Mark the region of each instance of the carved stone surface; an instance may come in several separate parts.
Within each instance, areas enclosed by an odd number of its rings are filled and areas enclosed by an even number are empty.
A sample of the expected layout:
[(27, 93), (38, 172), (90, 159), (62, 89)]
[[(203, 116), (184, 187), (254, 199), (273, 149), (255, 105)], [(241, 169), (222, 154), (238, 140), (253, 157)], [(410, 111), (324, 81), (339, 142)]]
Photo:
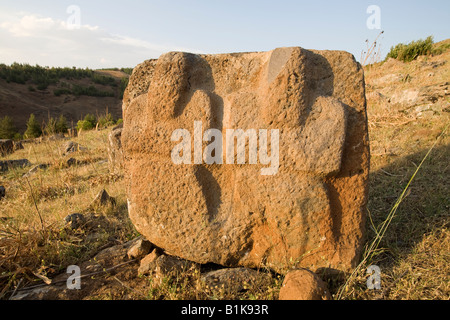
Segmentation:
[[(154, 244), (169, 253), (197, 263), (215, 263), (231, 267), (259, 267), (263, 265), (283, 273), (291, 267), (319, 268), (350, 269), (359, 257), (363, 240), (369, 166), (369, 147), (363, 70), (350, 53), (335, 51), (311, 51), (296, 47), (278, 49), (269, 52), (210, 55), (198, 55), (186, 53), (168, 53), (155, 60), (149, 60), (135, 69), (124, 97), (124, 124), (122, 140), (130, 216), (138, 231)], [(250, 139), (245, 142), (246, 161), (233, 164), (227, 161), (228, 151), (227, 131), (240, 129), (249, 134), (253, 130), (259, 136), (257, 161), (252, 163)], [(214, 141), (202, 138), (211, 128), (222, 134), (222, 150), (216, 149), (210, 154), (221, 161), (209, 164), (202, 155)], [(172, 135), (181, 128), (190, 133), (193, 140), (186, 143), (181, 156), (191, 164), (175, 164), (173, 160), (174, 149), (180, 141)], [(269, 166), (262, 156), (264, 147), (267, 155), (278, 155), (278, 165), (272, 174), (262, 174)], [(278, 131), (278, 141), (272, 139)], [(266, 140), (262, 133), (267, 130)]]

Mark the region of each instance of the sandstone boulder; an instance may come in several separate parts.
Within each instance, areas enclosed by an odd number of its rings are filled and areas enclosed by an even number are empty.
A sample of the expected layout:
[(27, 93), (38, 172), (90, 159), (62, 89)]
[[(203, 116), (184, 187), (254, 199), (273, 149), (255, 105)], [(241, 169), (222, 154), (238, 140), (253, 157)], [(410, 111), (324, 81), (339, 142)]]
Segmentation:
[(135, 69), (124, 97), (122, 143), (126, 176), (129, 214), (138, 231), (156, 246), (176, 256), (199, 263), (214, 263), (229, 267), (244, 267), (255, 268), (266, 266), (280, 272), (296, 267), (348, 270), (355, 266), (360, 254), (363, 241), (369, 167), (369, 147), (363, 70), (350, 53), (334, 51), (311, 51), (296, 47), (277, 49), (269, 52), (207, 55), (171, 52), (162, 56), (156, 61), (147, 61)]

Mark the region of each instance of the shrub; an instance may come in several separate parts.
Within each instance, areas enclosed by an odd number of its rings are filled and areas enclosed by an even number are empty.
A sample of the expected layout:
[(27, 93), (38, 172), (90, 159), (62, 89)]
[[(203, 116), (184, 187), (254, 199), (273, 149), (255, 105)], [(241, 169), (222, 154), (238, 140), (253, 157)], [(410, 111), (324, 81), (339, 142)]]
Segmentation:
[(18, 131), (13, 121), (9, 116), (6, 116), (0, 120), (0, 139), (14, 139)]
[(401, 43), (392, 48), (385, 59), (392, 58), (405, 62), (409, 62), (415, 60), (418, 56), (431, 54), (433, 50), (433, 45), (434, 41), (432, 36), (430, 36), (424, 40), (413, 41), (406, 45), (406, 44)]
[(93, 86), (85, 87), (77, 85), (74, 85), (72, 91), (73, 94), (77, 96), (81, 96), (82, 95), (86, 96), (101, 97), (114, 97), (114, 92), (103, 91), (99, 90)]
[(94, 83), (103, 85), (108, 86), (113, 86), (113, 87), (117, 86), (116, 80), (113, 78), (109, 76), (105, 76), (97, 74), (93, 74), (91, 78)]
[(95, 128), (97, 123), (97, 121), (94, 115), (90, 114), (89, 114), (85, 116), (84, 120), (82, 120), (78, 121), (77, 125), (77, 129), (80, 130), (80, 129), (85, 130), (91, 130)]
[(450, 49), (450, 43), (439, 44), (436, 48), (433, 49), (433, 55), (439, 55), (445, 52)]
[(27, 122), (27, 129), (25, 132), (25, 136), (29, 138), (36, 138), (41, 136), (42, 135), (42, 131), (41, 127), (39, 123), (36, 119), (34, 114), (31, 114), (28, 121)]
[(99, 127), (106, 127), (111, 126), (115, 124), (115, 122), (111, 114), (110, 113), (106, 113), (105, 115), (98, 118), (98, 123)]
[(44, 132), (48, 135), (52, 135), (56, 133), (57, 133), (57, 120), (52, 117), (50, 117), (44, 129)]
[(53, 91), (55, 96), (59, 96), (68, 94), (72, 94), (72, 91), (68, 88), (58, 88)]

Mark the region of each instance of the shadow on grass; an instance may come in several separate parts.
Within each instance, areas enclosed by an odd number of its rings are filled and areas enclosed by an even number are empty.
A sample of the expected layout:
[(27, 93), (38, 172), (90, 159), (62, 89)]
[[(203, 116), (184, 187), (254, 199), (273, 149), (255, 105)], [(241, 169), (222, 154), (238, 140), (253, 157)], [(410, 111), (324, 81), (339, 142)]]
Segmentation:
[[(417, 242), (421, 241), (423, 235), (432, 232), (437, 228), (448, 226), (450, 216), (449, 211), (449, 184), (448, 180), (450, 175), (449, 161), (450, 155), (450, 145), (443, 145), (435, 148), (423, 165), (410, 186), (407, 196), (400, 205), (394, 218), (380, 244), (381, 247), (394, 251), (410, 250)], [(383, 222), (429, 149), (425, 149), (393, 161), (388, 165), (372, 173), (370, 177), (370, 187), (368, 208), (375, 226), (379, 226)], [(368, 225), (369, 230), (368, 235), (370, 240), (375, 234), (369, 220)]]
[[(417, 173), (381, 240), (377, 248), (359, 271), (350, 278), (346, 290), (343, 281), (331, 282), (330, 288), (333, 293), (345, 289), (345, 293), (339, 299), (448, 299), (448, 286), (445, 279), (448, 262), (445, 257), (448, 251), (449, 202), (449, 170), (450, 145), (441, 145), (434, 148)], [(367, 247), (372, 242), (405, 188), (429, 150), (425, 149), (403, 157), (380, 159), (389, 164), (377, 168), (371, 172), (368, 208), (370, 217), (367, 221)], [(367, 276), (365, 268), (375, 264), (381, 268), (381, 290), (369, 290), (366, 284)]]

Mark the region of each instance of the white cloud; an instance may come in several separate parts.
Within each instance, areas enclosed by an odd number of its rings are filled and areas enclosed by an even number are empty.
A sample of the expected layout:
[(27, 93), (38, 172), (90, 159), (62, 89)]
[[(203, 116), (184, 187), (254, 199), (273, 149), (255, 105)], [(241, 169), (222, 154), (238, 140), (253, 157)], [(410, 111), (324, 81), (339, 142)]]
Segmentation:
[(144, 40), (122, 35), (112, 34), (98, 26), (82, 25), (77, 28), (73, 28), (65, 21), (55, 19), (27, 13), (16, 13), (1, 16), (0, 33), (0, 62), (9, 64), (13, 62), (17, 62), (53, 66), (71, 66), (97, 68), (104, 67), (132, 67), (149, 58), (157, 58), (163, 53), (170, 51), (179, 51), (198, 52), (198, 50), (163, 44), (155, 44)]

